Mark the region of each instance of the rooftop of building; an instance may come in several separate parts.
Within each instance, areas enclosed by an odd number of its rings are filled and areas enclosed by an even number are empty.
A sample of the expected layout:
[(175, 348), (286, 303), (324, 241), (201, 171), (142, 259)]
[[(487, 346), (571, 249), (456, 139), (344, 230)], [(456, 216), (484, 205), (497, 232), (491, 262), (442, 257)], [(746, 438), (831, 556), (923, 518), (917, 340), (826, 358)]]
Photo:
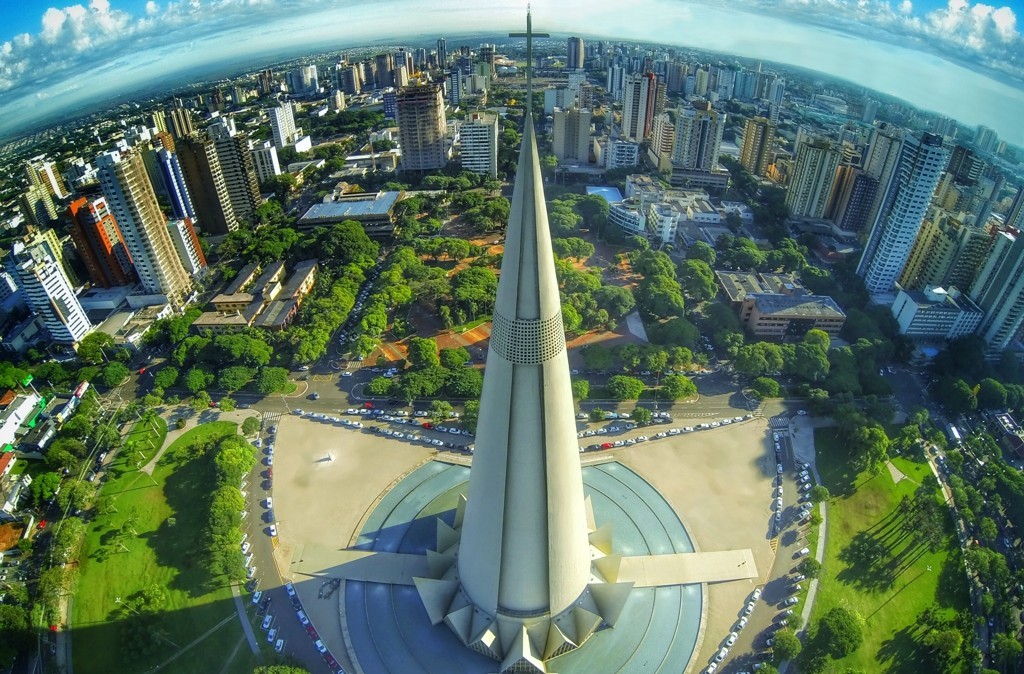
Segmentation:
[(251, 282), (253, 277), (259, 271), (259, 264), (254, 262), (243, 267), (224, 291), (223, 295), (231, 295), (239, 292), (244, 287)]
[(917, 305), (918, 309), (923, 309), (957, 311), (967, 311), (977, 313), (985, 313), (966, 294), (953, 287), (946, 289), (936, 286), (931, 286), (921, 290), (901, 290)]
[(747, 297), (752, 300), (761, 314), (782, 318), (845, 318), (845, 314), (832, 298), (827, 296), (805, 295), (794, 295), (767, 293), (750, 293)]
[(312, 205), (300, 219), (300, 222), (314, 222), (318, 221), (333, 222), (349, 219), (358, 220), (388, 216), (402, 193), (395, 191), (369, 193), (336, 197), (331, 201)]
[(298, 301), (295, 297), (282, 300), (276, 300), (270, 303), (258, 318), (254, 325), (257, 327), (265, 328), (274, 327), (281, 324), (289, 314)]
[(291, 275), (282, 290), (281, 294), (282, 298), (289, 298), (296, 295), (311, 273), (315, 272), (318, 262), (316, 259), (312, 259), (302, 261), (296, 264)]
[(724, 270), (716, 270), (715, 274), (721, 287), (722, 287), (731, 302), (742, 302), (747, 295), (759, 293), (764, 294), (798, 294), (805, 291), (792, 274), (776, 274), (749, 272), (735, 272)]

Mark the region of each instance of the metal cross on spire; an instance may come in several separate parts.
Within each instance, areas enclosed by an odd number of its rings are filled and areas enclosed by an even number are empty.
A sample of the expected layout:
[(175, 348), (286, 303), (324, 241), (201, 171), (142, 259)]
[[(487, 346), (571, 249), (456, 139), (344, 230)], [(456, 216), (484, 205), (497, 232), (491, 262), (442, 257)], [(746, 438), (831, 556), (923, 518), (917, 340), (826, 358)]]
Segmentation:
[(527, 63), (526, 68), (527, 88), (526, 101), (526, 112), (528, 116), (532, 115), (533, 90), (532, 85), (533, 56), (532, 51), (532, 39), (535, 37), (550, 37), (549, 33), (536, 33), (532, 31), (532, 22), (530, 6), (528, 3), (527, 26), (525, 33), (510, 33), (508, 37), (522, 37), (526, 38), (526, 59)]

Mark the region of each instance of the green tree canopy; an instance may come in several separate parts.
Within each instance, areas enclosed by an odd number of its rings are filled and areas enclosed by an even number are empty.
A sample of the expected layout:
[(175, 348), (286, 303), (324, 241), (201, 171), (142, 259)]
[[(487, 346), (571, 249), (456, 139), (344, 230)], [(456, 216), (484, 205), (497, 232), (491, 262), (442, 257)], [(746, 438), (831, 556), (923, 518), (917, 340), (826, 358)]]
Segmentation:
[(847, 606), (836, 606), (829, 610), (819, 621), (815, 640), (819, 643), (823, 650), (836, 659), (842, 658), (859, 648), (864, 639), (864, 620), (857, 612)]
[(672, 400), (692, 397), (697, 394), (697, 388), (693, 381), (686, 377), (681, 375), (667, 375), (661, 379), (659, 393), (659, 397)]
[(643, 381), (636, 378), (623, 375), (615, 375), (609, 378), (607, 386), (610, 395), (618, 400), (634, 400), (639, 398), (642, 394), (646, 387)]
[(408, 360), (413, 367), (420, 369), (430, 367), (437, 367), (441, 364), (436, 341), (432, 338), (412, 337), (409, 342), (408, 349)]

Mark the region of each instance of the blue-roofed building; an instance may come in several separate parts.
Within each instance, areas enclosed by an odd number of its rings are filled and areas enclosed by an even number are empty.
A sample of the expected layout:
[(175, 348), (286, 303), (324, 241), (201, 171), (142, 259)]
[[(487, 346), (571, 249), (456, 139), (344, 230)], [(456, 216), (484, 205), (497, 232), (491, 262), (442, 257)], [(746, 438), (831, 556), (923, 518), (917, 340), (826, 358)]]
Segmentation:
[(588, 196), (595, 195), (602, 197), (609, 205), (623, 201), (623, 198), (620, 192), (617, 188), (608, 186), (588, 186), (586, 189)]
[(346, 195), (334, 195), (324, 202), (312, 205), (297, 223), (297, 229), (307, 231), (317, 227), (329, 226), (349, 220), (353, 220), (362, 224), (367, 234), (372, 237), (389, 237), (394, 231), (394, 208), (403, 193), (395, 191), (372, 193), (361, 193)]

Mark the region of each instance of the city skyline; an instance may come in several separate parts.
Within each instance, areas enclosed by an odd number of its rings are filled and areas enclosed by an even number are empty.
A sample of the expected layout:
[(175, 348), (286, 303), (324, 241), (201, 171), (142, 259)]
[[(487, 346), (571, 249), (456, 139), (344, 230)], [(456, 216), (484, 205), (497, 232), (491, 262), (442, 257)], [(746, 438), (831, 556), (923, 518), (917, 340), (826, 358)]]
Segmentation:
[[(378, 13), (371, 4), (356, 2), (343, 9), (326, 9), (316, 1), (294, 3), (226, 1), (215, 4), (93, 0), (88, 7), (77, 5), (64, 9), (16, 8), (0, 45), (0, 136), (11, 136), (41, 118), (51, 117), (60, 109), (79, 109), (104, 99), (121, 98), (162, 81), (192, 77), (202, 79), (255, 68), (273, 59), (356, 46), (374, 41), (429, 40), (470, 35), (458, 27), (473, 25), (475, 35), (507, 26), (520, 7), (478, 8), (468, 11), (450, 2), (434, 2), (427, 11)], [(616, 5), (573, 2), (535, 2), (534, 14), (555, 32), (711, 50), (814, 69), (902, 99), (916, 106), (953, 117), (966, 124), (991, 126), (1009, 143), (1024, 144), (1016, 112), (1024, 101), (1022, 70), (1024, 52), (1013, 9), (953, 0), (943, 5), (932, 0), (911, 4), (824, 2), (771, 4), (750, 0), (737, 0), (727, 8), (680, 0), (642, 0), (630, 14), (660, 16), (657, 25), (623, 25)], [(334, 28), (342, 18), (349, 29), (341, 40)], [(230, 39), (256, 33), (261, 40)]]

